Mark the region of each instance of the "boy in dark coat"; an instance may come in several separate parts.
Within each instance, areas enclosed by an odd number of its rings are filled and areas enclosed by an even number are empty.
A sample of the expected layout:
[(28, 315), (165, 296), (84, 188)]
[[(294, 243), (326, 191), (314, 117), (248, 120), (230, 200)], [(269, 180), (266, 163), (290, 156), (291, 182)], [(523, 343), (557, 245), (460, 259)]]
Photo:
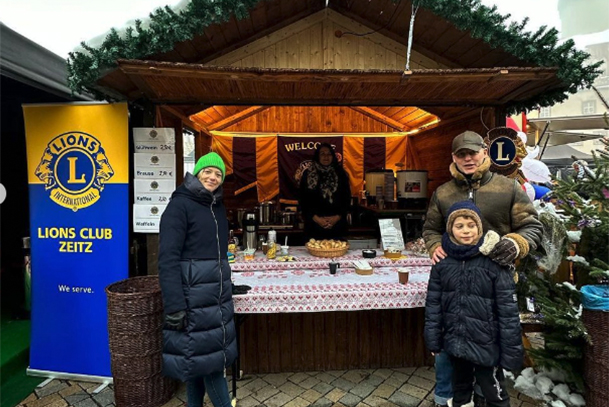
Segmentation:
[(425, 341), (432, 353), (447, 352), (453, 364), (453, 407), (460, 407), (470, 402), (473, 390), (474, 378), (479, 385), (490, 407), (506, 407), (510, 405), (502, 369), (515, 370), (522, 366), (523, 352), (519, 316), (515, 294), (515, 285), (510, 272), (486, 256), (499, 240), (499, 236), (492, 231), (483, 236), (482, 220), (479, 209), (470, 201), (462, 201), (452, 205), (448, 211), (446, 231), (442, 239), (442, 246), (448, 256), (433, 266), (429, 283), (426, 306)]

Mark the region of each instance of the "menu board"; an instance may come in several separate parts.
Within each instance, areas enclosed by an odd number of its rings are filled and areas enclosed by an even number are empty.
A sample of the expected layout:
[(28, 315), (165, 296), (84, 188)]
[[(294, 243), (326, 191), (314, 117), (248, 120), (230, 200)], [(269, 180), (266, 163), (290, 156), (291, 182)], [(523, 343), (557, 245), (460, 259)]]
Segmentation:
[(379, 224), (381, 236), (382, 246), (383, 249), (395, 249), (404, 250), (405, 248), (400, 221), (399, 219), (393, 218), (391, 219), (379, 219)]
[(133, 220), (134, 232), (145, 233), (159, 233), (160, 218), (175, 188), (176, 177), (175, 132), (174, 128), (133, 128), (134, 144), (134, 197)]

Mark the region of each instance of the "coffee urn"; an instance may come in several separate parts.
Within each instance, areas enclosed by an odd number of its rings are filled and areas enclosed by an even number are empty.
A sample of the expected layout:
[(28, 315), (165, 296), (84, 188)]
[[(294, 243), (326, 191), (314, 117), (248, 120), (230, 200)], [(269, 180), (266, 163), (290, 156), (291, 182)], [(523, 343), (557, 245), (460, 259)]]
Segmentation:
[(257, 249), (257, 221), (255, 213), (245, 213), (243, 220), (243, 236), (244, 240), (243, 244), (245, 249)]

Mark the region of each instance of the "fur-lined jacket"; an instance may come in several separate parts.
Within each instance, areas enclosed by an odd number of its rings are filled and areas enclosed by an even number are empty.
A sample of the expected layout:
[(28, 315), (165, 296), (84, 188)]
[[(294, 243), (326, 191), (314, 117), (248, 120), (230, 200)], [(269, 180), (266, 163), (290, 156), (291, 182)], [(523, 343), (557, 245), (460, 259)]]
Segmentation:
[(542, 227), (532, 203), (517, 181), (495, 173), (490, 172), (490, 157), (486, 159), (470, 179), (460, 172), (455, 163), (451, 164), (450, 171), (453, 178), (436, 189), (430, 201), (423, 230), (423, 236), (430, 256), (440, 244), (445, 230), (446, 215), (450, 206), (457, 202), (470, 199), (479, 207), (483, 218), (483, 227), (485, 231), (492, 230), (501, 236), (510, 238), (517, 243), (519, 251), (519, 258), (525, 257), (530, 250), (534, 250), (540, 242), (542, 231)]

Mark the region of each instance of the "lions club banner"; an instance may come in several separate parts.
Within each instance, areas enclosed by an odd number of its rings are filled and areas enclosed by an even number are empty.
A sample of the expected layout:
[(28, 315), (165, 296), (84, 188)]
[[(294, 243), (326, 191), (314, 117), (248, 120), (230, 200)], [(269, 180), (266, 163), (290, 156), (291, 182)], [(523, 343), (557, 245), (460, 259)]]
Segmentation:
[(126, 104), (63, 104), (59, 105), (24, 105), (28, 163), (32, 268), (32, 320), (30, 362), (30, 370), (34, 372), (58, 372), (76, 375), (97, 376), (110, 376), (110, 358), (108, 340), (105, 286), (128, 276), (128, 212), (129, 208), (128, 113)]

